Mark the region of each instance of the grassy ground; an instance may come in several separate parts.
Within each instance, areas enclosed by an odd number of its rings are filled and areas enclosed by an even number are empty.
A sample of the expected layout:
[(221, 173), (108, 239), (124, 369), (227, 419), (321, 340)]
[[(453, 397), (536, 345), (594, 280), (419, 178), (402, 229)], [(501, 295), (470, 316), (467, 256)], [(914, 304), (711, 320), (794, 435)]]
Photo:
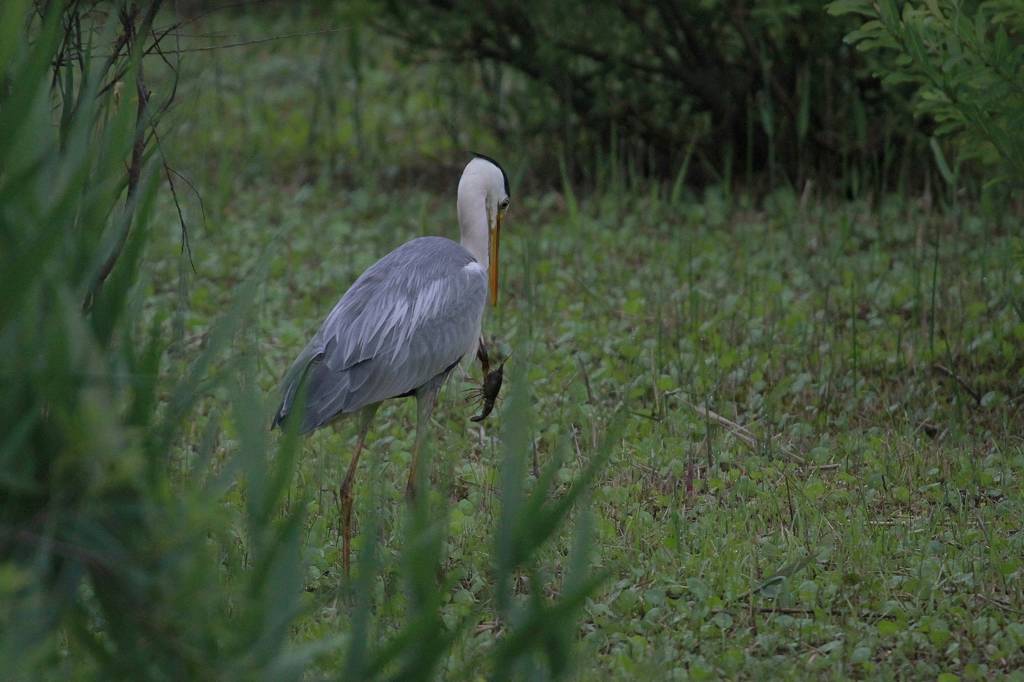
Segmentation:
[[(613, 181), (582, 199), (567, 189), (517, 194), (515, 182), (529, 170), (513, 165), (513, 211), (505, 229), (502, 303), (484, 323), (513, 368), (513, 381), (528, 386), (535, 426), (528, 466), (567, 452), (558, 480), (566, 482), (587, 463), (615, 412), (626, 410), (625, 432), (594, 489), (594, 563), (610, 576), (584, 608), (577, 657), (580, 678), (638, 679), (737, 676), (935, 677), (946, 672), (980, 680), (1024, 667), (1024, 532), (1024, 323), (1021, 226), (1019, 218), (996, 219), (969, 205), (939, 210), (912, 196), (841, 203), (780, 190), (758, 205), (720, 189), (670, 199), (650, 186)], [(282, 372), (346, 287), (372, 262), (411, 236), (458, 233), (453, 208), (458, 165), (405, 178), (374, 173), (373, 150), (388, 148), (419, 120), (412, 137), (426, 140), (442, 126), (429, 116), (431, 89), (415, 90), (416, 73), (394, 75), (409, 90), (387, 88), (388, 64), (369, 64), (361, 134), (352, 97), (342, 97), (333, 154), (313, 137), (306, 112), (314, 93), (318, 43), (307, 40), (197, 56), (187, 64), (193, 85), (183, 91), (170, 160), (197, 182), (209, 212), (202, 226), (197, 204), (186, 198), (195, 273), (181, 254), (176, 212), (167, 200), (159, 210), (163, 234), (149, 256), (152, 303), (164, 296), (181, 311), (168, 325), (185, 358), (230, 298), (236, 284), (262, 262), (268, 269), (244, 349), (255, 352), (270, 412)], [(467, 421), (476, 408), (462, 393), (479, 379), (475, 370), (449, 382), (435, 417), (434, 503), (448, 510), (442, 617), (449, 626), (470, 615), (473, 624), (442, 666), (443, 677), (454, 676), (503, 635), (490, 595), (504, 403), (482, 427)], [(309, 505), (304, 545), (308, 610), (294, 630), (297, 642), (351, 631), (333, 497), (353, 444), (352, 424), (310, 437), (290, 499)], [(380, 411), (357, 489), (357, 509), (371, 503), (381, 517), (375, 540), (385, 556), (374, 594), (376, 632), (390, 633), (403, 618), (405, 599), (393, 569), (401, 551), (402, 489), (412, 441), (413, 404), (399, 400)], [(571, 543), (569, 530), (542, 557), (547, 589), (556, 593)], [(244, 491), (238, 488), (226, 513), (244, 517)], [(341, 655), (329, 653), (319, 662), (325, 672), (341, 666)], [(394, 128), (378, 113), (400, 99)], [(381, 486), (372, 494), (372, 462), (378, 462)], [(195, 443), (203, 440), (203, 420), (194, 425)], [(336, 91), (351, 94), (342, 76)], [(223, 419), (212, 404), (207, 419)]]

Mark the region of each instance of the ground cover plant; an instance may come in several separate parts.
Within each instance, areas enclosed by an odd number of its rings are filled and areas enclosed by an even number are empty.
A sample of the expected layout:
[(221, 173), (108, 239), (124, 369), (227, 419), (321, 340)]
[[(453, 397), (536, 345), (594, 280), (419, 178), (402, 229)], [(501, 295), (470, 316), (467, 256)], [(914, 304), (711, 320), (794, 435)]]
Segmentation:
[[(210, 35), (227, 44), (268, 33), (265, 18), (216, 14), (192, 25), (176, 48), (184, 54), (139, 221), (138, 278), (112, 279), (95, 317), (83, 317), (79, 303), (87, 288), (65, 264), (96, 262), (103, 239), (75, 239), (23, 276), (27, 314), (4, 330), (4, 381), (3, 486), (0, 595), (17, 608), (0, 614), (0, 651), (15, 675), (175, 677), (514, 678), (712, 679), (722, 677), (1013, 677), (1024, 664), (1024, 437), (1024, 243), (1020, 205), (1000, 194), (980, 202), (952, 187), (834, 197), (804, 184), (753, 195), (733, 180), (698, 186), (643, 177), (641, 169), (608, 161), (582, 181), (568, 166), (555, 186), (530, 182), (531, 161), (494, 132), (449, 128), (442, 94), (453, 80), (478, 78), (471, 66), (407, 65), (368, 27), (192, 53)], [(387, 403), (377, 418), (357, 486), (356, 562), (352, 582), (342, 576), (335, 492), (354, 444), (354, 424), (298, 441), (266, 432), (281, 374), (343, 290), (375, 259), (414, 235), (455, 235), (454, 184), (476, 134), (512, 175), (514, 206), (505, 228), (502, 304), (485, 319), (485, 330), (509, 361), (503, 398), (488, 421), (476, 425), (464, 394), (479, 378), (453, 376), (434, 416), (431, 492), (410, 510), (402, 499), (415, 415), (409, 402)], [(73, 161), (117, 175), (101, 150), (130, 148), (131, 110), (89, 143), (45, 145), (51, 164), (24, 176), (0, 171), (5, 235), (53, 224), (12, 178), (48, 187), (45, 169)], [(106, 206), (97, 226), (116, 230), (119, 203), (99, 176), (60, 203), (66, 224), (85, 206)], [(281, 34), (314, 32), (315, 15), (272, 16)], [(60, 465), (32, 472), (41, 486), (27, 485), (20, 465), (49, 452)], [(16, 359), (47, 348), (36, 374), (19, 373)], [(92, 482), (81, 496), (43, 495), (67, 490), (66, 476)], [(147, 71), (154, 93), (168, 92), (173, 74)], [(29, 527), (48, 542), (13, 541), (9, 530)], [(68, 139), (91, 139), (96, 119), (84, 118)], [(114, 377), (97, 404), (91, 375)], [(99, 567), (80, 551), (119, 558)], [(33, 376), (71, 376), (74, 381), (32, 383)], [(75, 305), (43, 306), (47, 296), (65, 297)], [(43, 112), (23, 123), (49, 129)], [(83, 338), (93, 351), (67, 354)], [(74, 372), (53, 371), (67, 357)]]

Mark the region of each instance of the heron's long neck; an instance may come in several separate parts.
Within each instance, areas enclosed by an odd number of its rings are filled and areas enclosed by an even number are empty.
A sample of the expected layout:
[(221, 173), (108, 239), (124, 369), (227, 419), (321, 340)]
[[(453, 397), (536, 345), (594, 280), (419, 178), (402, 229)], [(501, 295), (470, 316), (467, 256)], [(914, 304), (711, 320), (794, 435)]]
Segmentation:
[(471, 187), (460, 184), (457, 207), (461, 236), (461, 243), (473, 256), (484, 269), (488, 269), (488, 251), (489, 229), (485, 194)]

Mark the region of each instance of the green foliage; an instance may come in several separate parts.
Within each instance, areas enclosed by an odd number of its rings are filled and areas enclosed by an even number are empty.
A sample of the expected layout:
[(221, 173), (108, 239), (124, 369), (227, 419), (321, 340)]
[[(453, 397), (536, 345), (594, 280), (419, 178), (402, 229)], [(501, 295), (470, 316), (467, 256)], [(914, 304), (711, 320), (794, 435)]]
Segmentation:
[[(447, 531), (446, 512), (421, 496), (406, 524), (407, 549), (393, 561), (378, 561), (369, 543), (362, 552), (356, 602), (343, 592), (349, 627), (292, 642), (296, 622), (308, 622), (310, 601), (303, 601), (307, 490), (294, 488), (301, 444), (295, 432), (270, 442), (264, 391), (256, 384), (250, 309), (267, 274), (258, 253), (242, 282), (204, 325), (201, 350), (168, 343), (166, 331), (182, 300), (153, 297), (153, 280), (141, 274), (155, 224), (164, 220), (153, 161), (131, 178), (137, 144), (153, 120), (143, 103), (104, 86), (111, 65), (127, 83), (138, 82), (139, 57), (112, 64), (90, 57), (108, 48), (111, 32), (91, 25), (81, 61), (60, 58), (76, 16), (53, 12), (41, 23), (22, 4), (1, 28), (0, 122), (9, 133), (0, 140), (0, 232), (7, 247), (0, 254), (6, 294), (0, 309), (0, 654), (5, 674), (14, 678), (177, 679), (296, 679), (315, 659), (344, 650), (342, 667), (355, 678), (429, 679), (465, 634), (468, 619), (447, 625), (441, 618), (447, 584), (437, 578)], [(488, 669), (496, 678), (527, 665), (535, 676), (565, 677), (577, 614), (598, 583), (587, 574), (589, 539), (581, 534), (564, 598), (550, 599), (534, 588), (527, 607), (504, 601), (510, 632), (506, 645), (473, 658), (473, 669)], [(497, 574), (505, 587), (524, 570), (536, 578), (536, 557), (564, 526), (576, 500), (615, 445), (613, 438), (569, 493), (560, 497), (551, 477), (533, 491), (522, 511), (510, 503), (502, 522), (515, 530), (502, 540)], [(391, 609), (400, 600), (402, 627), (370, 645), (368, 634), (376, 608)], [(407, 585), (409, 600), (374, 599), (368, 585), (385, 569)], [(525, 470), (516, 469), (505, 480), (504, 499), (512, 501), (523, 491)], [(526, 415), (508, 420), (510, 432), (529, 433), (533, 422)], [(524, 441), (508, 447), (506, 462), (524, 462)]]
[[(312, 435), (298, 461), (293, 496), (309, 499), (303, 545), (309, 610), (293, 623), (295, 644), (339, 636), (345, 645), (316, 660), (311, 676), (370, 670), (386, 678), (423, 662), (441, 679), (489, 679), (497, 651), (533, 632), (547, 643), (501, 669), (516, 677), (546, 668), (572, 645), (578, 678), (638, 679), (971, 676), (994, 677), (1021, 667), (1021, 575), (1024, 462), (1018, 437), (1024, 376), (1020, 215), (1009, 211), (995, 221), (968, 200), (947, 214), (900, 193), (852, 203), (780, 190), (756, 204), (733, 188), (716, 185), (699, 194), (682, 182), (672, 195), (608, 164), (601, 192), (584, 192), (568, 170), (553, 191), (530, 191), (515, 179), (533, 168), (509, 161), (516, 198), (503, 239), (502, 302), (484, 322), (503, 352), (513, 348), (505, 397), (482, 429), (469, 426), (460, 390), (478, 380), (453, 376), (435, 414), (430, 542), (416, 546), (420, 578), (410, 577), (414, 527), (402, 499), (414, 421), (412, 406), (396, 401), (381, 407), (357, 481), (357, 550), (376, 556), (372, 571), (360, 561), (352, 585), (341, 578), (334, 498), (352, 447), (351, 428)], [(375, 259), (409, 238), (426, 234), (456, 235), (452, 197), (460, 166), (435, 87), (474, 72), (464, 65), (423, 64), (403, 68), (384, 43), (363, 35), (362, 88), (366, 160), (357, 157), (351, 64), (342, 60), (350, 36), (273, 41), (194, 55), (182, 76), (181, 143), (172, 149), (175, 166), (194, 172), (211, 212), (209, 226), (195, 232), (195, 264), (182, 336), (199, 339), (228, 300), (235, 278), (265, 253), (270, 274), (254, 318), (259, 386), (272, 395), (286, 366), (342, 291)], [(565, 524), (502, 585), (496, 568), (521, 554), (500, 541), (518, 536), (516, 523), (504, 523), (507, 499), (522, 508), (549, 479), (554, 502), (600, 452), (620, 403), (627, 405), (621, 440), (599, 472), (574, 528), (590, 532), (596, 574), (608, 577), (556, 637), (542, 627), (557, 616), (577, 543)], [(317, 133), (336, 147), (307, 146), (314, 73), (325, 53), (333, 65), (339, 113)], [(168, 228), (153, 246), (152, 277), (172, 282), (181, 259), (177, 234)], [(205, 30), (254, 38), (271, 32), (256, 16), (204, 23)], [(492, 143), (496, 137), (467, 110), (453, 132)], [(448, 647), (439, 659), (399, 636), (414, 620), (426, 643)], [(745, 427), (750, 436), (699, 414), (696, 405)], [(521, 497), (505, 492), (509, 466), (523, 484)], [(509, 425), (525, 412), (531, 426), (520, 433)], [(167, 201), (158, 208), (167, 225), (176, 213)], [(424, 599), (423, 584), (437, 585), (436, 599)], [(164, 289), (147, 302), (153, 307), (172, 294)], [(343, 172), (327, 172), (329, 153)]]
[[(451, 497), (455, 494), (450, 474), (442, 478), (441, 494), (418, 495), (404, 517), (401, 552), (377, 548), (371, 539), (363, 548), (352, 588), (357, 599), (351, 620), (347, 653), (341, 667), (353, 679), (435, 680), (440, 669), (444, 678), (563, 679), (574, 669), (572, 653), (575, 631), (585, 603), (605, 579), (603, 575), (589, 575), (592, 541), (586, 506), (574, 536), (570, 570), (560, 580), (546, 579), (540, 567), (546, 548), (558, 542), (571, 512), (618, 445), (620, 430), (610, 429), (601, 448), (564, 493), (560, 490), (565, 482), (554, 477), (564, 462), (554, 458), (528, 493), (527, 455), (537, 424), (529, 410), (526, 372), (521, 370), (515, 381), (504, 426), (499, 490), (502, 508), (494, 531), (484, 529), (484, 535), (494, 534), (492, 581), (469, 592), (464, 587), (469, 571), (444, 556), (453, 550)], [(473, 647), (473, 626), (484, 622), (506, 631), (493, 647)], [(364, 507), (363, 537), (377, 535), (383, 522), (380, 503), (376, 500)], [(380, 580), (402, 582), (406, 595), (374, 596)], [(380, 464), (375, 464), (370, 491), (375, 498), (381, 496)], [(384, 635), (370, 639), (374, 620)], [(465, 595), (455, 602), (452, 592)], [(450, 472), (451, 457), (443, 468)], [(526, 580), (526, 589), (514, 585)], [(465, 506), (457, 505), (460, 518)]]
[[(147, 323), (142, 302), (146, 289), (137, 283), (153, 215), (154, 174), (144, 173), (137, 193), (126, 192), (125, 165), (137, 137), (135, 107), (100, 91), (102, 71), (88, 67), (51, 85), (50, 68), (61, 42), (61, 13), (51, 12), (41, 21), (29, 18), (23, 2), (3, 25), (0, 115), (5, 134), (0, 145), (0, 266), (7, 291), (0, 314), (0, 596), (0, 655), (6, 676), (159, 679), (246, 677), (265, 673), (275, 679), (292, 678), (303, 666), (302, 652), (284, 651), (288, 623), (297, 613), (300, 512), (280, 514), (279, 498), (288, 485), (297, 440), (285, 439), (269, 465), (261, 415), (252, 409), (252, 387), (236, 389), (236, 428), (243, 445), (220, 463), (226, 475), (201, 485), (177, 485), (172, 456), (199, 401), (232, 376), (247, 376), (246, 363), (214, 371), (230, 346), (254, 287), (242, 287), (236, 303), (211, 331), (209, 344), (175, 380), (160, 374), (166, 366), (160, 311)], [(244, 470), (252, 501), (246, 525), (248, 551), (243, 563), (233, 551), (232, 516), (222, 513), (225, 494), (237, 471)], [(132, 235), (102, 289), (94, 286), (112, 247), (130, 225)], [(196, 476), (200, 459), (185, 474)], [(249, 570), (225, 575), (244, 564)], [(80, 63), (94, 64), (88, 52)]]
[[(387, 656), (381, 676), (396, 675), (424, 653), (398, 639), (416, 612), (430, 643), (452, 640), (433, 672), (439, 679), (490, 679), (499, 650), (532, 634), (559, 655), (568, 648), (580, 679), (764, 678), (936, 676), (943, 672), (992, 677), (1024, 665), (1018, 646), (1022, 542), (1018, 519), (1024, 512), (1024, 453), (1017, 438), (1024, 383), (1024, 318), (1011, 304), (1024, 279), (1018, 262), (1020, 219), (1009, 215), (1002, 228), (965, 209), (962, 224), (893, 195), (876, 212), (866, 203), (809, 203), (803, 210), (792, 192), (775, 193), (760, 212), (718, 190), (673, 204), (641, 185), (616, 194), (578, 195), (575, 215), (557, 193), (520, 196), (504, 228), (502, 301), (484, 323), (502, 348), (513, 349), (504, 397), (482, 429), (469, 425), (461, 391), (479, 379), (453, 376), (435, 413), (430, 545), (417, 547), (420, 568), (440, 591), (436, 601), (418, 601), (406, 559), (415, 535), (402, 498), (415, 417), (413, 406), (399, 400), (381, 407), (357, 483), (358, 550), (376, 553), (375, 571), (356, 566), (355, 599), (372, 603), (365, 625), (366, 662)], [(261, 386), (272, 393), (284, 368), (338, 294), (372, 260), (407, 239), (429, 232), (454, 236), (451, 194), (394, 190), (344, 192), (309, 189), (296, 201), (294, 189), (266, 182), (237, 192), (222, 221), (196, 241), (197, 303), (185, 333), (198, 335), (230, 294), (218, 277), (270, 247), (268, 268), (279, 274), (263, 292), (258, 319)], [(351, 647), (357, 635), (340, 566), (333, 491), (343, 476), (353, 441), (351, 427), (312, 436), (298, 465), (295, 492), (310, 499), (305, 540), (310, 611), (294, 624), (297, 643), (340, 634)], [(589, 527), (595, 574), (607, 577), (561, 634), (569, 648), (545, 630), (572, 591), (564, 582), (574, 564), (574, 534), (561, 528), (502, 585), (497, 570), (522, 556), (517, 543), (531, 539), (505, 516), (566, 493), (602, 449), (620, 402), (627, 403), (619, 441), (599, 471), (574, 528)], [(546, 645), (505, 666), (514, 678), (549, 665)], [(706, 406), (751, 432), (750, 446), (733, 429), (702, 417), (692, 406)], [(347, 669), (347, 653), (331, 653), (312, 669), (327, 676)], [(173, 233), (161, 245), (164, 272), (179, 256)], [(287, 239), (261, 229), (276, 216)], [(543, 617), (533, 618), (531, 600), (542, 594)], [(934, 368), (948, 367), (970, 388)], [(509, 474), (523, 493), (508, 493)]]
[[(944, 215), (897, 194), (851, 204), (774, 191), (756, 209), (699, 141), (683, 145), (680, 163), (719, 169), (724, 178), (696, 198), (679, 168), (671, 190), (639, 180), (642, 164), (610, 152), (599, 166), (601, 193), (583, 192), (571, 167), (585, 152), (553, 148), (558, 192), (518, 191), (504, 246), (503, 301), (484, 324), (511, 356), (506, 396), (487, 422), (470, 427), (455, 376), (437, 410), (425, 492), (410, 506), (402, 496), (413, 436), (408, 400), (382, 407), (356, 482), (356, 571), (343, 579), (333, 496), (352, 449), (348, 429), (299, 438), (265, 431), (280, 374), (340, 293), (372, 261), (409, 237), (453, 233), (452, 193), (461, 161), (451, 150), (512, 139), (460, 96), (496, 74), (475, 63), (406, 65), (367, 23), (333, 33), (186, 54), (173, 130), (160, 129), (169, 163), (191, 174), (206, 203), (160, 191), (152, 153), (133, 201), (124, 175), (140, 126), (134, 88), (104, 94), (97, 78), (54, 58), (67, 25), (10, 22), (25, 6), (0, 5), (0, 139), (0, 265), (6, 292), (0, 303), (0, 658), (5, 676), (19, 678), (419, 679), (919, 677), (985, 679), (1022, 668), (1024, 461), (1019, 435), (1024, 378), (1020, 216), (988, 220), (968, 201)], [(187, 51), (206, 35), (261, 36), (269, 30), (261, 17), (233, 16), (193, 24), (178, 45)], [(817, 135), (815, 79), (805, 79), (795, 119), (796, 137)], [(127, 224), (133, 237), (86, 313), (92, 282)], [(537, 134), (509, 168), (515, 177), (534, 173), (535, 151), (554, 139)], [(795, 123), (758, 99), (754, 123), (763, 130)], [(871, 105), (849, 106), (854, 131), (872, 140)], [(194, 274), (181, 244), (180, 217), (193, 225)], [(147, 68), (154, 93), (168, 93), (172, 81)], [(298, 9), (285, 27), (302, 33), (310, 18)], [(846, 189), (861, 171), (849, 148)], [(89, 31), (97, 55), (113, 34)], [(514, 80), (490, 92), (524, 93)]]
[[(890, 86), (910, 86), (914, 92), (913, 106), (917, 114), (935, 121), (934, 137), (954, 139), (960, 160), (976, 161), (995, 172), (989, 181), (1024, 185), (1024, 5), (1013, 0), (966, 1), (962, 0), (921, 0), (898, 4), (894, 1), (838, 0), (829, 4), (829, 12), (839, 15), (856, 14), (865, 18), (863, 25), (846, 38), (862, 50), (880, 54), (882, 82)], [(943, 179), (954, 185), (954, 173), (939, 147), (933, 144), (936, 162)]]
[[(696, 152), (689, 179), (703, 183), (739, 180), (749, 185), (762, 174), (770, 187), (786, 182), (801, 185), (809, 177), (840, 190), (878, 189), (899, 173), (895, 149), (903, 146), (902, 156), (923, 153), (911, 122), (896, 100), (880, 92), (861, 56), (841, 45), (841, 36), (855, 24), (828, 16), (817, 0), (740, 3), (717, 0), (698, 2), (548, 2), (540, 0), (497, 5), (469, 2), (369, 3), (372, 24), (401, 40), (410, 62), (437, 55), (446, 64), (473, 64), (477, 68), (454, 86), (449, 107), (467, 107), (499, 134), (499, 141), (529, 154), (532, 172), (558, 178), (560, 154), (568, 160), (573, 176), (597, 185), (608, 161), (626, 170), (673, 179), (693, 148)], [(856, 174), (835, 175), (833, 170), (855, 164)]]

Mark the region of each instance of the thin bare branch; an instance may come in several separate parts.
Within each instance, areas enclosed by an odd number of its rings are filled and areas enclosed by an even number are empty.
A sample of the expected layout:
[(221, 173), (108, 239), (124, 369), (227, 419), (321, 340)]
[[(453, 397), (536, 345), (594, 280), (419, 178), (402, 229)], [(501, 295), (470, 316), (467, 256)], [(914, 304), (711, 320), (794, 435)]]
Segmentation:
[(946, 366), (937, 363), (932, 366), (933, 371), (952, 379), (964, 389), (974, 400), (977, 405), (981, 405), (981, 396), (979, 392), (971, 386), (962, 378), (957, 374)]
[(299, 38), (331, 34), (336, 33), (342, 29), (338, 28), (329, 28), (310, 31), (289, 33), (242, 41), (212, 45), (176, 49), (172, 51), (164, 51), (165, 54), (174, 55), (202, 52), (207, 52), (231, 48), (249, 46), (293, 38)]
[[(732, 435), (753, 451), (757, 452), (759, 440), (755, 434), (745, 427), (707, 408), (684, 401), (682, 401), (701, 416), (715, 422), (722, 426)], [(799, 464), (805, 464), (805, 460), (788, 448), (780, 445), (781, 452), (789, 459)]]
[[(137, 105), (135, 138), (127, 171), (127, 194), (124, 211), (130, 212), (137, 195), (147, 141), (146, 129), (148, 124), (147, 118), (150, 92), (145, 83), (142, 55), (140, 53), (136, 67), (136, 79)], [(151, 30), (152, 24), (163, 0), (151, 0), (140, 23), (136, 26), (135, 19), (137, 14), (126, 9), (122, 10), (121, 17), (122, 26), (129, 54), (138, 49), (138, 36), (144, 36)], [(84, 304), (86, 310), (90, 307), (100, 289), (113, 270), (123, 250), (131, 231), (132, 218), (129, 214), (124, 221), (122, 228), (114, 247), (102, 265)]]

